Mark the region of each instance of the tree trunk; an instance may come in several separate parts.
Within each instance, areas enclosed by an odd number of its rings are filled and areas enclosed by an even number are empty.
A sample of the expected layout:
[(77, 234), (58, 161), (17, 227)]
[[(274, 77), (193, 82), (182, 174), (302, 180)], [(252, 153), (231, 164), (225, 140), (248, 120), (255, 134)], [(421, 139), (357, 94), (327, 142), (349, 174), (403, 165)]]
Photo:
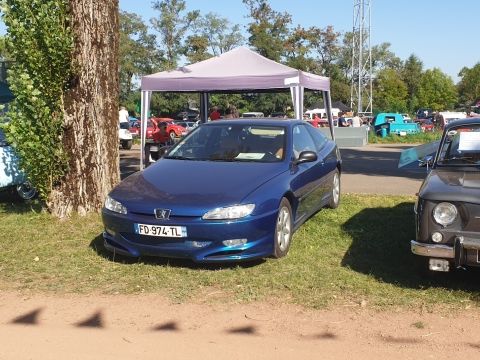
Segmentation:
[(69, 171), (51, 194), (47, 204), (51, 212), (58, 217), (64, 217), (76, 212), (82, 215), (91, 212), (100, 210), (107, 194), (119, 180), (118, 98), (119, 94), (118, 63), (119, 28), (118, 11), (118, 0), (69, 0), (71, 25), (75, 40), (73, 55), (76, 76), (72, 79), (71, 88), (64, 94), (64, 106), (65, 118), (63, 142), (64, 148), (69, 157)]

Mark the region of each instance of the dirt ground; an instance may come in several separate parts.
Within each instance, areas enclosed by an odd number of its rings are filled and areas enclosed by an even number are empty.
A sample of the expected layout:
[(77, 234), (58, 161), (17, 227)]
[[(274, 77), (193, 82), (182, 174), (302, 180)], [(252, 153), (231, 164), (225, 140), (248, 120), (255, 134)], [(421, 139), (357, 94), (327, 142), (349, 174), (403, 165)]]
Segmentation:
[[(268, 303), (255, 303), (246, 305), (214, 303), (201, 299), (185, 304), (172, 304), (163, 297), (155, 295), (125, 295), (53, 296), (0, 292), (0, 359), (117, 359), (291, 359), (478, 359), (480, 355), (480, 310), (471, 308), (466, 303), (464, 311), (427, 312), (422, 309), (377, 311), (364, 304), (341, 306), (326, 310), (309, 310), (273, 299)], [(424, 175), (417, 168), (397, 169), (396, 164), (402, 146), (371, 146), (362, 148), (343, 149), (342, 154), (344, 161), (343, 188), (344, 192), (415, 194)], [(138, 166), (138, 151), (122, 152), (124, 177)]]
[(396, 310), (376, 312), (366, 304), (323, 310), (307, 310), (297, 306), (278, 303), (256, 303), (247, 305), (205, 304), (200, 301), (186, 304), (173, 304), (156, 295), (114, 296), (67, 296), (21, 295), (17, 293), (2, 293), (0, 303), (0, 359), (221, 359), (449, 359), (453, 358), (476, 359), (480, 356), (480, 311), (470, 309), (458, 312), (427, 313), (417, 309), (412, 311)]

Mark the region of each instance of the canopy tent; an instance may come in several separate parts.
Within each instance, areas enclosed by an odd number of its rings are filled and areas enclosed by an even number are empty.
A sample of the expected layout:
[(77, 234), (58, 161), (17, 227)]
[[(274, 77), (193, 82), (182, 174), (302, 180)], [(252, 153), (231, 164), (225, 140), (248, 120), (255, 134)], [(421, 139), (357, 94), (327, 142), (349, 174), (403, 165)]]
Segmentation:
[[(166, 71), (142, 77), (141, 82), (141, 116), (142, 122), (141, 141), (143, 150), (145, 143), (146, 121), (149, 110), (152, 91), (167, 92), (197, 92), (201, 93), (200, 110), (201, 120), (205, 122), (208, 117), (208, 94), (218, 92), (232, 92), (253, 91), (251, 92), (290, 90), (296, 118), (301, 119), (303, 115), (303, 99), (304, 89), (317, 90), (322, 91), (325, 108), (331, 110), (330, 85), (330, 79), (298, 70), (268, 59), (245, 47), (239, 47), (215, 57), (171, 71)], [(328, 114), (332, 138), (334, 138), (333, 121), (330, 110)], [(141, 168), (144, 162), (142, 149), (141, 160)]]

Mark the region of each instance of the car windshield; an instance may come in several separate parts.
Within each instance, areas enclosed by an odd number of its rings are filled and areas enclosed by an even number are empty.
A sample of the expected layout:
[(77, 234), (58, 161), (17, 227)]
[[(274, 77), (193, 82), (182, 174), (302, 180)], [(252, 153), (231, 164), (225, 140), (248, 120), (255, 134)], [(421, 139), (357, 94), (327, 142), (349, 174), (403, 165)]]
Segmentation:
[(283, 160), (285, 155), (285, 128), (278, 126), (248, 125), (242, 124), (216, 124), (198, 127), (169, 151), (165, 158), (170, 159), (211, 161), (240, 162), (278, 162)]
[(440, 152), (438, 156), (437, 165), (442, 166), (480, 166), (480, 124), (473, 124), (471, 125), (460, 125), (457, 127), (450, 128), (445, 135), (441, 146), (439, 150)]

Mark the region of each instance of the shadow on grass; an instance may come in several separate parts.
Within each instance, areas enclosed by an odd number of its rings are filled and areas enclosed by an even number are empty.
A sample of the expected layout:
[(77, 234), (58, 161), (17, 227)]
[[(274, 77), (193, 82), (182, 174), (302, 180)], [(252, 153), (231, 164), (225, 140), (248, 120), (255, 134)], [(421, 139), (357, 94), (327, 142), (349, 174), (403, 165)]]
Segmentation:
[(196, 263), (189, 259), (164, 258), (160, 257), (145, 256), (137, 258), (114, 254), (106, 249), (104, 246), (104, 240), (102, 234), (100, 234), (91, 241), (90, 246), (97, 254), (106, 259), (113, 262), (125, 264), (135, 264), (139, 263), (149, 265), (165, 266), (174, 267), (194, 269), (209, 270), (215, 271), (225, 269), (231, 269), (239, 267), (244, 268), (254, 267), (265, 262), (265, 259), (260, 259), (242, 262), (224, 263), (208, 263), (204, 264), (200, 263)]
[(15, 189), (4, 189), (0, 191), (0, 213), (13, 213), (20, 214), (32, 212), (42, 212), (42, 206), (41, 202), (37, 199), (26, 201), (20, 198), (16, 193)]
[(341, 228), (352, 237), (352, 244), (342, 260), (342, 265), (350, 268), (358, 272), (373, 276), (378, 280), (406, 288), (423, 289), (430, 287), (436, 287), (469, 292), (471, 300), (480, 302), (480, 285), (478, 281), (480, 269), (471, 268), (467, 271), (457, 270), (446, 273), (430, 273), (422, 270), (420, 264), (421, 258), (412, 254), (410, 250), (410, 240), (415, 239), (415, 226), (413, 210), (413, 203), (405, 202), (391, 208), (367, 208), (349, 219)]

